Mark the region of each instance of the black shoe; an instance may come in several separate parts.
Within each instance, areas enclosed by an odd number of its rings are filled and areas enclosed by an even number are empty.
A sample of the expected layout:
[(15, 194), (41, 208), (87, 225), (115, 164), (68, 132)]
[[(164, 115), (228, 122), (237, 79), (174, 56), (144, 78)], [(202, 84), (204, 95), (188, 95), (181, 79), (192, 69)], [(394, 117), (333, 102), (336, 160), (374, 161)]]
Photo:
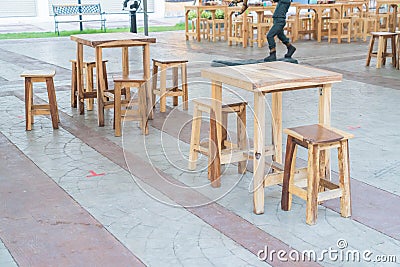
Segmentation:
[(277, 57), (276, 59), (276, 51), (271, 53), (270, 54), (268, 57), (264, 58), (264, 62), (271, 62), (276, 61)]
[(287, 49), (287, 53), (283, 56), (286, 58), (291, 58), (294, 53), (296, 50), (296, 48), (292, 45), (290, 45)]

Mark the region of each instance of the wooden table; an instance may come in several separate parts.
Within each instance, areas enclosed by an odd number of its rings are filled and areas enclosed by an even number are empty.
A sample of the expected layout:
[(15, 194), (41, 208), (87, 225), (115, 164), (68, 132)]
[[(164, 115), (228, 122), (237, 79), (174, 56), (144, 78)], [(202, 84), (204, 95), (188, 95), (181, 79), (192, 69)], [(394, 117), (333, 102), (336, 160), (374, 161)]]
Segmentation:
[[(149, 45), (156, 42), (156, 38), (146, 36), (128, 32), (122, 32), (120, 33), (110, 33), (88, 34), (71, 35), (70, 39), (77, 42), (77, 70), (78, 90), (79, 94), (78, 99), (80, 113), (83, 114), (84, 110), (83, 103), (84, 99), (83, 94), (83, 82), (82, 78), (83, 64), (83, 45), (94, 48), (95, 48), (96, 67), (97, 75), (96, 74), (98, 92), (97, 95), (98, 117), (98, 126), (104, 126), (104, 104), (103, 93), (106, 88), (105, 80), (100, 77), (103, 77), (102, 50), (104, 48), (122, 48), (122, 76), (129, 76), (129, 53), (128, 48), (134, 46), (143, 46), (143, 79), (147, 81), (150, 77), (150, 49)], [(149, 118), (152, 118), (153, 103), (152, 102), (151, 87), (147, 85), (147, 101)]]
[(400, 4), (400, 0), (377, 0), (376, 3), (376, 14), (379, 14), (379, 8), (384, 5), (388, 5), (388, 7), (392, 7), (393, 8), (392, 21), (389, 25), (389, 31), (391, 32), (395, 32), (398, 24), (397, 18), (397, 14), (398, 10), (397, 9)]
[[(215, 155), (214, 159), (209, 166), (209, 177), (212, 182), (220, 178), (220, 158), (222, 131), (221, 125), (222, 117), (221, 111), (222, 91), (222, 84), (233, 86), (254, 93), (254, 151), (252, 151), (253, 165), (254, 171), (253, 175), (254, 191), (253, 195), (254, 205), (254, 212), (261, 215), (264, 211), (264, 183), (268, 175), (265, 175), (265, 156), (270, 154), (266, 152), (265, 140), (266, 134), (265, 121), (265, 113), (266, 109), (265, 98), (265, 94), (272, 93), (272, 124), (273, 134), (272, 138), (273, 150), (273, 160), (282, 164), (282, 92), (287, 91), (311, 88), (320, 87), (319, 96), (319, 123), (330, 126), (331, 90), (332, 84), (342, 80), (342, 74), (327, 71), (311, 67), (283, 62), (264, 63), (227, 67), (210, 68), (202, 70), (201, 76), (211, 80), (211, 85), (213, 104), (213, 109), (211, 113), (210, 128), (210, 155)], [(322, 162), (327, 172), (329, 169), (329, 152), (321, 157), (323, 158)], [(274, 182), (281, 183), (283, 175), (282, 175)], [(218, 144), (218, 146), (211, 145)]]
[[(185, 6), (185, 36), (186, 40), (190, 40), (188, 38), (194, 34), (189, 32), (189, 20), (188, 15), (190, 11), (195, 11), (196, 13), (197, 18), (196, 23), (196, 27), (194, 35), (195, 36), (197, 41), (201, 42), (200, 24), (200, 20), (202, 11), (206, 10), (211, 12), (212, 16), (212, 19), (215, 19), (215, 14), (216, 10), (223, 10), (225, 15), (227, 6), (223, 5), (214, 5), (210, 6), (202, 5), (193, 5), (191, 6)], [(215, 28), (211, 30), (215, 31)]]

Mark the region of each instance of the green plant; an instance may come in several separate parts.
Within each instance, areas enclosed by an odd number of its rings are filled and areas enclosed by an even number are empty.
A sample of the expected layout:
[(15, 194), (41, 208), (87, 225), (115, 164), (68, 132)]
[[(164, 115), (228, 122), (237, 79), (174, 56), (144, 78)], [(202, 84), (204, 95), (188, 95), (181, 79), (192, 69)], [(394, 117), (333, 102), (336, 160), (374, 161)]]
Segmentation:
[(189, 10), (188, 16), (188, 20), (191, 20), (197, 17), (197, 13), (193, 10), (191, 10), (190, 12)]
[(203, 11), (201, 14), (201, 18), (211, 19), (212, 17), (212, 13), (209, 11)]
[(215, 14), (215, 18), (218, 19), (223, 19), (224, 17), (224, 11), (219, 9), (217, 10), (216, 10)]

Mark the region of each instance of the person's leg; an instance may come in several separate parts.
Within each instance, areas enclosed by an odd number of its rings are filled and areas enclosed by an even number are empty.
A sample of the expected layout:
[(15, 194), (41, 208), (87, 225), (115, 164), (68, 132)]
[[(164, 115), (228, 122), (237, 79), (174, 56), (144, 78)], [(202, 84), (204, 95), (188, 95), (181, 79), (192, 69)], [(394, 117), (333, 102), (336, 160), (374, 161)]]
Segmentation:
[(279, 24), (282, 25), (282, 29), (279, 33), (278, 31), (277, 37), (282, 41), (282, 43), (286, 45), (287, 49), (287, 53), (285, 54), (285, 58), (291, 58), (291, 57), (294, 53), (296, 50), (296, 49), (290, 42), (289, 38), (284, 34), (284, 30), (283, 30), (286, 23), (286, 21), (280, 21)]
[(279, 32), (281, 30), (281, 26), (275, 22), (277, 22), (274, 18), (274, 22), (273, 25), (269, 31), (267, 35), (267, 39), (269, 47), (270, 53), (270, 55), (264, 59), (265, 62), (276, 61), (276, 46), (275, 37)]

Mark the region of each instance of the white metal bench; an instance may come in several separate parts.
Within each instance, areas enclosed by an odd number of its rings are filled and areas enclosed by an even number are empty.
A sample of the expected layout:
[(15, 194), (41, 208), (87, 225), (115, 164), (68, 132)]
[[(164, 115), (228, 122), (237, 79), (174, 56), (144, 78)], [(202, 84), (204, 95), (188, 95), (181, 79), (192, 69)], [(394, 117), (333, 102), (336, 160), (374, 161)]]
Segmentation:
[[(101, 6), (98, 2), (98, 4), (81, 4), (59, 5), (52, 5), (53, 9), (53, 13), (55, 25), (55, 31), (59, 36), (59, 29), (58, 24), (61, 23), (84, 22), (93, 22), (97, 21), (101, 22), (101, 30), (106, 30), (106, 26), (105, 24), (106, 20), (104, 16), (105, 13), (101, 11)], [(71, 19), (71, 17), (75, 17), (78, 16), (78, 18)]]

